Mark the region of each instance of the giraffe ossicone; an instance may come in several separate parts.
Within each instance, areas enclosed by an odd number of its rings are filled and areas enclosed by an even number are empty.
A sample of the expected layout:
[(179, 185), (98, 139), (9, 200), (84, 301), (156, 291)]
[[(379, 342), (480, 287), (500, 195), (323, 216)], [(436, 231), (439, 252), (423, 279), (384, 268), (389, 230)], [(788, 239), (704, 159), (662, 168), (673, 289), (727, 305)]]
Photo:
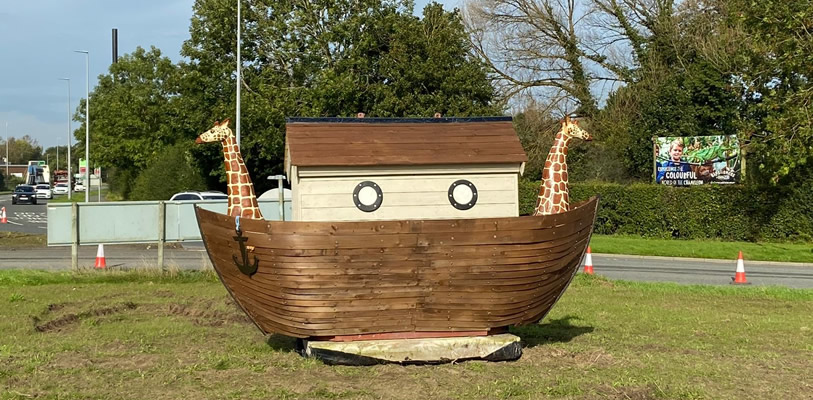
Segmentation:
[(570, 118), (568, 114), (561, 123), (561, 128), (556, 134), (553, 145), (547, 157), (543, 170), (541, 186), (536, 205), (534, 215), (547, 215), (565, 212), (569, 210), (568, 173), (566, 160), (569, 142), (574, 138), (590, 141), (592, 137), (584, 130), (578, 126), (578, 121)]
[(223, 149), (225, 167), (228, 185), (228, 216), (255, 219), (264, 219), (260, 211), (252, 182), (245, 165), (232, 130), (228, 127), (230, 120), (226, 119), (222, 122), (216, 121), (213, 127), (198, 136), (196, 143), (220, 142)]

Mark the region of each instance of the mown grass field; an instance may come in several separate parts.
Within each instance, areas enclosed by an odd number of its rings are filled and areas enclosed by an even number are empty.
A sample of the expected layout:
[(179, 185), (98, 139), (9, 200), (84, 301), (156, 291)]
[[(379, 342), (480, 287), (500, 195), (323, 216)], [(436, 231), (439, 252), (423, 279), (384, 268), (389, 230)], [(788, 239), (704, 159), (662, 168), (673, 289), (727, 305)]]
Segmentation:
[(279, 336), (264, 338), (234, 305), (225, 290), (211, 273), (125, 273), (0, 271), (0, 398), (119, 399), (233, 398), (238, 399), (506, 399), (564, 398), (591, 399), (809, 399), (813, 386), (813, 291), (749, 287), (711, 287), (605, 281), (601, 278), (580, 275), (542, 324), (512, 329), (525, 343), (523, 358), (515, 362), (493, 363), (475, 361), (433, 366), (336, 367), (300, 357), (293, 349), (294, 340)]

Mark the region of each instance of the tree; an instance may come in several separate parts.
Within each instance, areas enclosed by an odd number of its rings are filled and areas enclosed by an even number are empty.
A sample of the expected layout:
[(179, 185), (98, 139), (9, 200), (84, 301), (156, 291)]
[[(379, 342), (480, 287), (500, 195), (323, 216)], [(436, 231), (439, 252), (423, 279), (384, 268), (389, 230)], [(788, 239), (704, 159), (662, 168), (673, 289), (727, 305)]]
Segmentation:
[(27, 165), (29, 161), (36, 160), (44, 160), (42, 150), (37, 141), (28, 135), (25, 135), (20, 138), (11, 137), (8, 139), (9, 143), (9, 164), (23, 164)]
[(189, 152), (189, 143), (180, 143), (175, 145), (166, 147), (149, 162), (147, 168), (137, 176), (130, 197), (134, 200), (168, 200), (174, 193), (191, 190), (202, 190), (206, 188), (205, 182), (198, 169), (194, 167), (192, 156)]
[[(91, 95), (92, 110), (91, 127), (91, 150), (93, 163), (122, 170), (142, 170), (148, 166), (148, 161), (154, 158), (165, 146), (173, 144), (183, 136), (177, 129), (173, 101), (178, 94), (178, 84), (177, 67), (154, 46), (148, 51), (139, 47), (131, 54), (126, 54), (110, 67), (110, 74), (100, 76), (99, 83)], [(83, 100), (77, 115), (83, 123), (76, 132), (77, 145), (83, 152), (85, 144), (84, 110), (85, 104)]]
[[(269, 185), (263, 177), (282, 172), (285, 118), (295, 116), (350, 116), (362, 111), (373, 117), (431, 116), (436, 112), (453, 116), (492, 115), (501, 111), (494, 101), (494, 93), (488, 83), (486, 69), (481, 60), (470, 56), (468, 43), (458, 12), (445, 12), (438, 4), (425, 7), (423, 18), (413, 17), (411, 1), (376, 0), (304, 1), (283, 2), (260, 1), (244, 4), (243, 71), (241, 109), (241, 149), (259, 192)], [(184, 110), (184, 130), (211, 126), (213, 120), (233, 116), (234, 104), (235, 27), (232, 23), (236, 5), (215, 0), (197, 0), (188, 39), (181, 53), (190, 60), (180, 66), (184, 78), (180, 85), (179, 108)], [(220, 151), (214, 145), (197, 149), (203, 170), (225, 182)]]
[(813, 53), (813, 3), (806, 1), (799, 2), (775, 0), (756, 1), (728, 0), (719, 8), (725, 13), (726, 25), (732, 37), (736, 37), (740, 45), (730, 63), (738, 67), (737, 77), (742, 89), (742, 96), (747, 101), (742, 120), (742, 128), (748, 144), (748, 158), (758, 179), (763, 182), (788, 183), (809, 178), (813, 162), (813, 63), (810, 58)]

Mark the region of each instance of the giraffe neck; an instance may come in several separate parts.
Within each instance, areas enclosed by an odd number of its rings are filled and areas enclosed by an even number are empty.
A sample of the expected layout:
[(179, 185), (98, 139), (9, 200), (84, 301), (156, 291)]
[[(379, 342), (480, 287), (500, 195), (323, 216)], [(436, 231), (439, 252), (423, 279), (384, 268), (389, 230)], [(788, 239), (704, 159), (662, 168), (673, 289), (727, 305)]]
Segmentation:
[(264, 219), (260, 212), (253, 185), (235, 140), (234, 136), (230, 136), (221, 142), (223, 147), (228, 187), (228, 215), (254, 219)]
[(569, 210), (568, 177), (566, 158), (568, 149), (568, 144), (571, 138), (559, 131), (556, 136), (552, 147), (546, 160), (542, 176), (542, 181), (534, 215), (547, 215), (565, 212)]

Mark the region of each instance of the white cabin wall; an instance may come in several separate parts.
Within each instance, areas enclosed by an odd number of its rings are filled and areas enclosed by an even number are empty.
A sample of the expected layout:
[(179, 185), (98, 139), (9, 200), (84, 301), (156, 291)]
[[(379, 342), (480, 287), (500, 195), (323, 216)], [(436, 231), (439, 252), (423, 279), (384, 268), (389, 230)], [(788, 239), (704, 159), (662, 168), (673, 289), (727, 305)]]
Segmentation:
[[(322, 169), (317, 171), (306, 168), (291, 169), (297, 172), (292, 182), (292, 191), (294, 202), (294, 219), (302, 221), (329, 221), (411, 219), (486, 218), (518, 216), (518, 180), (520, 165), (483, 168), (472, 167), (455, 169), (451, 168), (412, 167), (407, 169), (394, 168), (368, 168), (365, 173), (354, 168), (350, 177), (341, 169)], [(379, 185), (383, 193), (383, 202), (378, 210), (371, 212), (362, 212), (353, 204), (353, 191), (358, 184), (367, 180), (372, 181)], [(448, 199), (448, 186), (460, 179), (469, 180), (477, 187), (478, 198), (474, 207), (468, 210), (458, 210), (451, 205)]]

